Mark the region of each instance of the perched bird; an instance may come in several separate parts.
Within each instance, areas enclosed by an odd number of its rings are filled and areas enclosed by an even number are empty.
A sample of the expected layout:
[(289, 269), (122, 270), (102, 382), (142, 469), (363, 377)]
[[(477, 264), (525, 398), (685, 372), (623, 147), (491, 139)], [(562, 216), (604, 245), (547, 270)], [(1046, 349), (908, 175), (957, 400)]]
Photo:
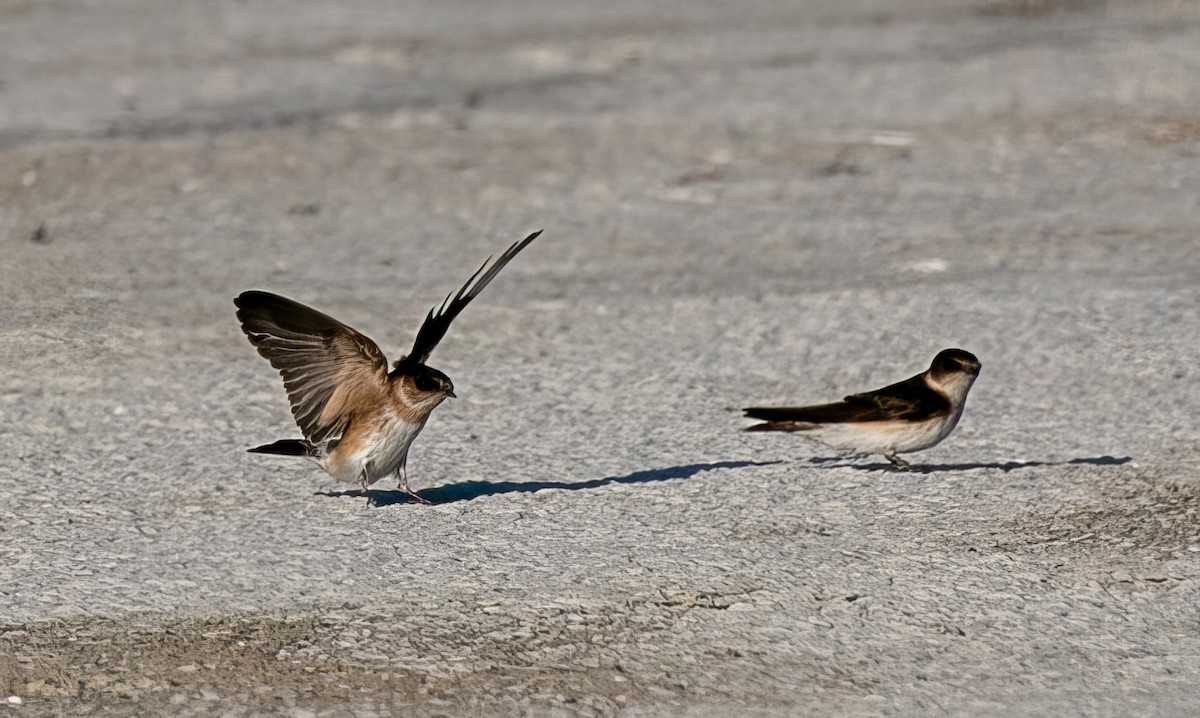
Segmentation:
[(253, 448), (249, 452), (307, 457), (340, 482), (357, 483), (366, 493), (370, 484), (395, 473), (400, 490), (422, 502), (429, 503), (409, 488), (406, 467), (409, 447), (423, 428), (431, 412), (448, 397), (456, 397), (449, 377), (425, 363), (456, 317), (518, 253), (539, 236), (540, 230), (513, 244), (493, 263), (491, 256), (458, 291), (430, 310), (419, 330), (410, 353), (394, 363), (390, 372), (384, 354), (370, 338), (329, 316), (290, 299), (263, 291), (245, 291), (234, 300), (242, 329), (256, 349), (281, 373), (294, 417), (305, 438), (283, 440)]
[(858, 454), (881, 454), (896, 467), (907, 471), (912, 466), (897, 454), (919, 451), (934, 446), (951, 433), (961, 416), (969, 390), (981, 370), (981, 365), (975, 356), (960, 349), (946, 349), (937, 354), (928, 370), (911, 378), (875, 391), (847, 396), (843, 401), (829, 404), (795, 407), (754, 407), (744, 409), (745, 416), (765, 422), (747, 427), (747, 431), (806, 432), (811, 438), (835, 448), (852, 451)]

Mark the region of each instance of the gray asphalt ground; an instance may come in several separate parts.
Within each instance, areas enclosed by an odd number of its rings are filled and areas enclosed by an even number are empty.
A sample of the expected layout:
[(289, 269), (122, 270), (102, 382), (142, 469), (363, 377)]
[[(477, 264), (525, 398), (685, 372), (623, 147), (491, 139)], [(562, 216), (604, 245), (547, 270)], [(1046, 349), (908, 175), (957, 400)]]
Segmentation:
[[(1190, 2), (861, 0), (702, 2), (197, 2), (0, 0), (0, 715), (577, 716), (1194, 716), (1200, 713), (1200, 225), (1200, 5)], [(406, 350), (425, 311), (493, 252), (538, 227), (546, 231), (462, 316), (430, 362), (453, 377), (460, 398), (438, 409), (410, 455), (410, 479), (436, 506), (411, 505), (389, 492), (374, 509), (307, 463), (244, 453), (246, 447), (296, 435), (279, 379), (240, 334), (230, 299), (248, 287), (278, 291), (324, 309), (372, 336), (392, 358)], [(744, 434), (737, 406), (828, 400), (911, 376), (949, 345), (974, 351), (985, 365), (958, 430), (910, 475), (887, 471), (879, 457), (849, 462), (791, 435)]]

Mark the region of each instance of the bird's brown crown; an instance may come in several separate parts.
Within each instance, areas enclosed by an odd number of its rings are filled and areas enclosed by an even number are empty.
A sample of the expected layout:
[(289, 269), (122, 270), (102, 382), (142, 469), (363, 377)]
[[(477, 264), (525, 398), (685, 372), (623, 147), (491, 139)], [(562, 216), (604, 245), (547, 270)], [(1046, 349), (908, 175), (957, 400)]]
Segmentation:
[(418, 394), (433, 394), (454, 397), (453, 384), (449, 377), (439, 370), (418, 362), (408, 357), (393, 362), (393, 369), (389, 374), (389, 378), (410, 387)]
[(981, 368), (981, 363), (974, 355), (962, 349), (952, 348), (940, 351), (931, 364), (931, 372), (937, 377), (960, 373), (967, 373), (973, 376), (978, 374)]

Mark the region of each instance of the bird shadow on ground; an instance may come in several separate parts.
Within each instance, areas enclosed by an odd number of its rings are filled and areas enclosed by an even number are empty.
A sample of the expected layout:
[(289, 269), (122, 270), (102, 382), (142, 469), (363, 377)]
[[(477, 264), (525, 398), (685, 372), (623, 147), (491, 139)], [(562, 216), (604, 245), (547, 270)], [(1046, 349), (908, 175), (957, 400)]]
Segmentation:
[(902, 470), (889, 463), (856, 463), (843, 457), (818, 457), (809, 459), (809, 463), (818, 464), (825, 468), (834, 468), (847, 467), (867, 472), (890, 471), (927, 474), (940, 472), (963, 471), (978, 469), (997, 469), (1005, 473), (1018, 469), (1035, 467), (1079, 465), (1114, 466), (1126, 464), (1132, 461), (1132, 456), (1116, 457), (1106, 455), (1094, 457), (1084, 457), (1063, 461), (1019, 461), (945, 464), (913, 464), (909, 470)]
[[(469, 481), (426, 489), (417, 492), (420, 497), (433, 504), (444, 504), (472, 500), (483, 497), (511, 493), (531, 493), (545, 489), (576, 490), (594, 489), (613, 484), (640, 484), (688, 478), (702, 472), (719, 469), (731, 469), (778, 464), (782, 461), (722, 461), (710, 463), (699, 463), (640, 471), (625, 475), (574, 482), (497, 482)], [(366, 492), (360, 489), (337, 491), (320, 491), (315, 494), (330, 497), (368, 497), (372, 505), (383, 506), (419, 502), (408, 494), (395, 490), (373, 490)]]

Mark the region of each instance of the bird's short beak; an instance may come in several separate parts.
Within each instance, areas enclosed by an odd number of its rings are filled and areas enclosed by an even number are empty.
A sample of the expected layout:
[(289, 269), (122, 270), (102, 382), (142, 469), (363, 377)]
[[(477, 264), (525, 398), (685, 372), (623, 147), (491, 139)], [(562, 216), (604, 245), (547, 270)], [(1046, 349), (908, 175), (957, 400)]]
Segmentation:
[(452, 388), (447, 388), (445, 391), (445, 395), (450, 398), (456, 398), (456, 395)]

